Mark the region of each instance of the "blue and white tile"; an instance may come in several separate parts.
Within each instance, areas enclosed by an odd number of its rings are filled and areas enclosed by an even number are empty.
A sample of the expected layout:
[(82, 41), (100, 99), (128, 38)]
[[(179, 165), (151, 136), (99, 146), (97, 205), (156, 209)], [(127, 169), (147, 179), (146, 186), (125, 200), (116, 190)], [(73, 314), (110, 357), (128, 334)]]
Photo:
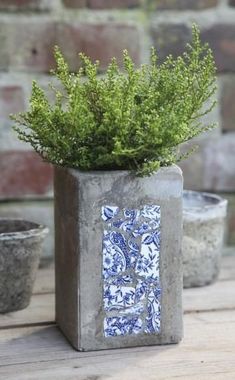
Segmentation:
[(141, 216), (145, 218), (150, 219), (157, 221), (160, 221), (161, 214), (160, 213), (160, 206), (156, 205), (146, 205), (142, 208), (141, 212)]
[(116, 317), (106, 317), (104, 320), (104, 333), (105, 337), (124, 336), (126, 335), (137, 334), (141, 331), (142, 327), (142, 320), (137, 316), (130, 317), (124, 316), (120, 316)]
[(118, 214), (119, 210), (119, 208), (115, 206), (103, 206), (102, 209), (101, 214), (103, 221), (107, 222), (108, 221), (112, 219)]
[(125, 237), (121, 233), (114, 231), (104, 231), (103, 238), (103, 275), (104, 279), (108, 279), (110, 277), (115, 276), (126, 270), (130, 265), (130, 258), (128, 253), (127, 244)]
[(152, 228), (149, 223), (144, 223), (140, 225), (132, 232), (132, 234), (135, 238), (141, 236), (146, 233), (146, 232), (151, 231)]
[(143, 302), (140, 302), (136, 304), (135, 305), (124, 309), (125, 310), (120, 310), (119, 313), (124, 315), (125, 314), (129, 315), (130, 314), (140, 315), (140, 314), (144, 312), (145, 308), (145, 306)]
[(111, 278), (107, 279), (106, 284), (121, 286), (130, 284), (134, 282), (135, 280), (133, 276), (129, 275), (120, 275), (116, 277), (109, 277)]
[(124, 209), (124, 217), (130, 219), (135, 222), (138, 222), (140, 215), (140, 210), (136, 209)]
[(123, 214), (124, 214), (124, 218), (120, 218), (116, 220), (113, 221), (112, 225), (113, 227), (121, 229), (126, 232), (130, 232), (137, 228), (138, 224), (138, 220), (140, 215), (140, 211), (139, 210), (129, 209), (124, 209)]
[(153, 230), (160, 229), (160, 219), (158, 220), (150, 220), (149, 223), (149, 227)]
[(135, 268), (136, 262), (140, 252), (140, 245), (132, 239), (129, 239), (128, 242), (129, 256), (130, 254), (131, 267)]
[(138, 303), (139, 301), (143, 301), (146, 297), (149, 291), (150, 283), (146, 281), (141, 279), (138, 279), (135, 291), (135, 302)]
[(115, 221), (113, 221), (112, 226), (123, 230), (125, 232), (129, 232), (133, 231), (134, 227), (135, 229), (136, 223), (132, 220), (127, 220), (119, 219)]
[(135, 289), (134, 287), (126, 286), (106, 285), (105, 283), (104, 288), (104, 293), (103, 297), (104, 301), (104, 309), (110, 311), (117, 310), (121, 309), (134, 305), (135, 293)]
[[(115, 206), (104, 206), (102, 209), (102, 218), (106, 225), (106, 228), (103, 234), (103, 267), (104, 289), (104, 308), (107, 314), (104, 320), (104, 336), (114, 336), (132, 334), (137, 334), (143, 332), (142, 325), (142, 319), (146, 312), (148, 314), (145, 321), (145, 333), (155, 333), (159, 331), (160, 327), (160, 293), (159, 266), (160, 244), (160, 206), (154, 205), (145, 205), (139, 210), (128, 208), (121, 210)], [(115, 310), (119, 312), (119, 316), (113, 316)]]
[(159, 269), (160, 237), (158, 231), (155, 231), (150, 233), (145, 234), (142, 236), (141, 251), (136, 264), (136, 273), (141, 276), (142, 276), (146, 279), (151, 280), (157, 280), (159, 277)]
[(160, 320), (161, 314), (160, 293), (160, 289), (153, 289), (155, 290), (151, 290), (148, 296), (147, 308), (147, 312), (145, 332), (149, 334), (154, 333), (159, 333), (160, 331), (161, 322)]

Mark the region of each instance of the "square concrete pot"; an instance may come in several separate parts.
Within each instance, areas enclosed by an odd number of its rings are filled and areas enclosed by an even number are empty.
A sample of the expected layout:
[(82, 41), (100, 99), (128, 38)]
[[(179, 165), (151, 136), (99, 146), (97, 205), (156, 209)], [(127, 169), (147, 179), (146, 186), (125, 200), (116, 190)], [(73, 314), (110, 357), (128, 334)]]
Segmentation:
[(181, 248), (182, 226), (182, 172), (177, 166), (171, 166), (160, 170), (150, 177), (138, 178), (127, 171), (93, 172), (82, 172), (75, 170), (55, 167), (55, 221), (56, 273), (56, 320), (61, 330), (75, 348), (83, 351), (149, 345), (176, 343), (182, 339), (182, 265)]

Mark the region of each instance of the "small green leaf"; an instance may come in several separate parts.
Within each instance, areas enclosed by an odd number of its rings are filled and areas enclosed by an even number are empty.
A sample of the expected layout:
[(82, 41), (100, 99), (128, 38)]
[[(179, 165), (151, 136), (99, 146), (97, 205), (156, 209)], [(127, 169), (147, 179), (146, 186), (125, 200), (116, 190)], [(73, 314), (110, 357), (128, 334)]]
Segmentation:
[(192, 41), (181, 56), (175, 59), (170, 54), (161, 65), (158, 61), (156, 51), (152, 47), (150, 55), (150, 63), (137, 68), (127, 50), (123, 51), (123, 71), (118, 67), (117, 60), (113, 58), (104, 74), (99, 76), (99, 61), (94, 62), (84, 54), (80, 53), (78, 59), (82, 67), (78, 68), (77, 73), (72, 73), (59, 48), (55, 47), (56, 70), (51, 71), (56, 80), (49, 86), (55, 97), (55, 102), (50, 102), (43, 91), (34, 80), (29, 111), (11, 117), (16, 124), (14, 128), (20, 139), (29, 143), (45, 159), (55, 164), (87, 170), (111, 170), (122, 169), (134, 171), (137, 175), (144, 176), (150, 175), (161, 167), (174, 164), (192, 152), (186, 152), (182, 157), (179, 146), (201, 133), (211, 129), (214, 125), (204, 125), (202, 118), (216, 106), (213, 97), (216, 90), (216, 70), (212, 52), (208, 45), (201, 42), (198, 26), (192, 25)]

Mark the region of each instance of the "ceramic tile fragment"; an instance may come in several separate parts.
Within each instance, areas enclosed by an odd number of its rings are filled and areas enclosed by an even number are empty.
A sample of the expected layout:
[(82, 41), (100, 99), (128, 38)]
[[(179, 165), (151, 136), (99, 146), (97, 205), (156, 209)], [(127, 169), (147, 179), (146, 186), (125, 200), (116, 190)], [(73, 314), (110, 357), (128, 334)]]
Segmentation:
[(117, 336), (124, 335), (138, 334), (140, 331), (142, 327), (142, 321), (138, 316), (132, 317), (123, 316), (117, 317), (106, 317), (104, 321), (104, 333), (105, 337)]
[(135, 304), (136, 305), (123, 309), (125, 310), (121, 310), (120, 309), (119, 314), (126, 314), (128, 315), (133, 314), (138, 315), (144, 312), (145, 308), (144, 304), (140, 302), (141, 303)]
[(104, 319), (104, 333), (105, 337), (143, 333), (151, 334), (160, 332), (160, 292), (159, 266), (160, 252), (160, 206), (154, 205), (146, 205), (138, 210), (128, 208), (121, 210), (116, 206), (112, 206), (104, 205), (102, 209), (101, 215), (104, 222), (103, 245), (103, 302), (106, 315)]
[(119, 286), (124, 285), (130, 284), (134, 282), (134, 277), (129, 275), (120, 275), (116, 277), (112, 277), (108, 279), (107, 280), (106, 284), (117, 285)]
[(159, 277), (159, 264), (160, 242), (160, 232), (155, 231), (149, 233), (143, 234), (141, 244), (141, 251), (136, 264), (136, 273), (141, 276), (145, 277), (146, 279), (150, 279), (157, 280)]
[(147, 281), (140, 279), (138, 279), (137, 285), (135, 291), (135, 302), (138, 302), (144, 300), (146, 298), (149, 291), (149, 283)]
[(106, 231), (105, 229), (103, 237), (103, 277), (106, 279), (111, 276), (115, 276), (124, 271), (130, 266), (130, 257), (128, 253), (127, 244), (125, 237), (119, 232), (113, 231)]
[(134, 304), (135, 288), (128, 286), (104, 285), (104, 286), (104, 306), (105, 310), (118, 310)]
[(148, 314), (146, 318), (146, 325), (147, 323), (145, 330), (146, 333), (155, 333), (160, 331), (160, 316), (161, 312), (160, 299), (160, 290), (156, 289), (150, 292), (148, 296), (147, 310)]
[(118, 212), (118, 207), (114, 206), (106, 206), (102, 207), (102, 219), (105, 221), (109, 221), (107, 220), (113, 219)]

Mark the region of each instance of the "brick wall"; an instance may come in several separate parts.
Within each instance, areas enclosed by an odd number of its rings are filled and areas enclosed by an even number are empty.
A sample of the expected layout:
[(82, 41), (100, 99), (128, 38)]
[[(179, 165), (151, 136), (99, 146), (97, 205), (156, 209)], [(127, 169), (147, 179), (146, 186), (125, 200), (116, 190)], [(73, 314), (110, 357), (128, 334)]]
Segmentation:
[[(235, 243), (235, 214), (233, 193), (235, 193), (235, 107), (233, 103), (235, 98), (235, 0), (68, 0), (0, 0), (0, 156), (0, 215), (22, 215), (38, 221), (47, 221), (48, 217), (42, 215), (52, 214), (52, 168), (41, 160), (26, 144), (19, 142), (12, 130), (8, 115), (27, 108), (32, 79), (36, 78), (45, 89), (49, 76), (49, 71), (54, 65), (52, 50), (55, 44), (59, 45), (69, 62), (72, 69), (76, 68), (78, 63), (77, 52), (82, 51), (101, 62), (101, 68), (105, 68), (111, 57), (116, 56), (120, 62), (123, 48), (127, 48), (137, 65), (148, 60), (149, 47), (153, 45), (157, 48), (160, 61), (169, 53), (176, 55), (183, 51), (185, 43), (190, 42), (192, 21), (198, 23), (201, 29), (203, 40), (207, 40), (213, 48), (218, 69), (218, 106), (208, 118), (219, 123), (218, 129), (197, 140), (199, 148), (195, 155), (181, 164), (185, 178), (185, 188), (229, 193), (230, 206), (229, 215), (229, 243)], [(38, 212), (39, 208), (45, 212)]]

